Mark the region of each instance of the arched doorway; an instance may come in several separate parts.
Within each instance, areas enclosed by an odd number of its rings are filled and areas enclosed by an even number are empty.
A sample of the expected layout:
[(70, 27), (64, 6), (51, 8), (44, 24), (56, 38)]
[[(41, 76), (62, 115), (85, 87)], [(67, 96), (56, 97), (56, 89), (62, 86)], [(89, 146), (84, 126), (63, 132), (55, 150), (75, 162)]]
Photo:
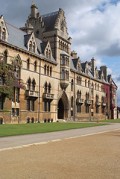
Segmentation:
[(61, 97), (58, 102), (58, 119), (67, 119), (68, 117), (69, 103), (68, 98), (65, 92), (64, 91)]
[(60, 99), (58, 103), (58, 119), (64, 119), (64, 105), (62, 99)]

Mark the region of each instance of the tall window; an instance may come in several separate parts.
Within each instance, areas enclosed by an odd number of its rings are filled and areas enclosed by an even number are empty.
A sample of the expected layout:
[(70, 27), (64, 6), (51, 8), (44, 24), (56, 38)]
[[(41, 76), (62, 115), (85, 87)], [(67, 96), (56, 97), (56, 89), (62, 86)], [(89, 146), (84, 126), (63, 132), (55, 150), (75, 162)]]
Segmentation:
[(65, 80), (65, 71), (66, 70), (62, 69), (61, 74), (61, 79), (64, 80)]
[(73, 78), (71, 81), (71, 91), (73, 91), (74, 83)]
[(35, 101), (33, 100), (27, 99), (27, 110), (30, 111), (34, 111), (35, 109)]
[(36, 73), (37, 69), (37, 62), (35, 60), (34, 65), (34, 70)]
[(32, 82), (32, 91), (35, 91), (35, 87), (36, 83), (34, 78)]
[(44, 73), (46, 76), (46, 71), (47, 67), (48, 66), (44, 65)]
[(7, 62), (7, 58), (8, 54), (7, 50), (5, 50), (3, 55), (3, 59), (6, 64)]
[(48, 92), (48, 88), (47, 81), (44, 86), (44, 93), (47, 93)]
[(27, 59), (27, 70), (31, 69), (30, 68), (30, 59)]
[(96, 113), (99, 113), (99, 105), (97, 103), (99, 103), (99, 99), (98, 95), (96, 95)]
[(50, 76), (52, 76), (52, 67), (50, 67)]
[(29, 78), (27, 82), (27, 89), (30, 90), (31, 88), (31, 79)]
[(50, 95), (51, 91), (51, 84), (49, 82), (48, 88), (48, 92)]
[(71, 98), (71, 108), (73, 108), (73, 95)]
[(49, 76), (49, 66), (47, 66), (47, 76)]
[(51, 111), (51, 102), (49, 101), (44, 101), (44, 111), (49, 112)]

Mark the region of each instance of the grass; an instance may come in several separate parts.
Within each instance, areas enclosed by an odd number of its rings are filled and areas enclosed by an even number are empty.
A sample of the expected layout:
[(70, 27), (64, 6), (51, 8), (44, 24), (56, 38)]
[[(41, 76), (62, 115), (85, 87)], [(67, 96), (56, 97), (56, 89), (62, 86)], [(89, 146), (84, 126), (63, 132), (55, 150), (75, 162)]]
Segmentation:
[(66, 130), (75, 129), (91, 127), (104, 125), (106, 124), (100, 123), (38, 123), (36, 124), (10, 124), (0, 125), (0, 137), (12, 136), (23, 135), (32, 134), (41, 133), (45, 133), (58, 131), (62, 131)]
[(112, 119), (108, 120), (103, 120), (100, 122), (109, 123), (120, 123), (120, 119)]

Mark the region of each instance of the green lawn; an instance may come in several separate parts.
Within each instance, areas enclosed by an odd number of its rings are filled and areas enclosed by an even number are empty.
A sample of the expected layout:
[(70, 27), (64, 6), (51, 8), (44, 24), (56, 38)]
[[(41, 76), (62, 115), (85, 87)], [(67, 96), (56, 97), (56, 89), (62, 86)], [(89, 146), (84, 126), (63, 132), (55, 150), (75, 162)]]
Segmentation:
[(109, 120), (103, 120), (100, 122), (112, 123), (120, 123), (120, 119), (113, 119)]
[(100, 123), (38, 123), (36, 124), (8, 124), (0, 125), (0, 137), (10, 136), (23, 135), (29, 134), (44, 133), (58, 131), (60, 131), (74, 129), (90, 127), (104, 125), (106, 124)]

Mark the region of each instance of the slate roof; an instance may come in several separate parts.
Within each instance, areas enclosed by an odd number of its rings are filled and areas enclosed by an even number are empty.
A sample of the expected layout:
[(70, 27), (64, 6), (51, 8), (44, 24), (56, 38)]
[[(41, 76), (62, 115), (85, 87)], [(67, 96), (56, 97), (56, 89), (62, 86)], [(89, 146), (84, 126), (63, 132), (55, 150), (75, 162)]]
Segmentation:
[(24, 37), (26, 34), (26, 33), (19, 29), (8, 23), (6, 23), (6, 24), (8, 31), (8, 35), (9, 33), (8, 38), (8, 43), (14, 46), (21, 48), (25, 50), (27, 50), (27, 49), (24, 44)]
[[(26, 44), (31, 35), (32, 34), (28, 34), (20, 29), (8, 23), (6, 23), (7, 28), (9, 36), (8, 34), (8, 38), (7, 42), (12, 45), (14, 46), (22, 49), (28, 51), (27, 46), (26, 48)], [(42, 53), (42, 48), (41, 44), (43, 43), (40, 39), (36, 38), (35, 38), (37, 46), (37, 52), (34, 54), (38, 55), (46, 60), (50, 62), (56, 62), (54, 58), (53, 57), (50, 59), (46, 59), (46, 58)]]
[(50, 31), (54, 29), (54, 27), (56, 20), (58, 16), (58, 11), (55, 12), (54, 12), (44, 15), (42, 15), (43, 20), (45, 24), (45, 27), (46, 31)]

